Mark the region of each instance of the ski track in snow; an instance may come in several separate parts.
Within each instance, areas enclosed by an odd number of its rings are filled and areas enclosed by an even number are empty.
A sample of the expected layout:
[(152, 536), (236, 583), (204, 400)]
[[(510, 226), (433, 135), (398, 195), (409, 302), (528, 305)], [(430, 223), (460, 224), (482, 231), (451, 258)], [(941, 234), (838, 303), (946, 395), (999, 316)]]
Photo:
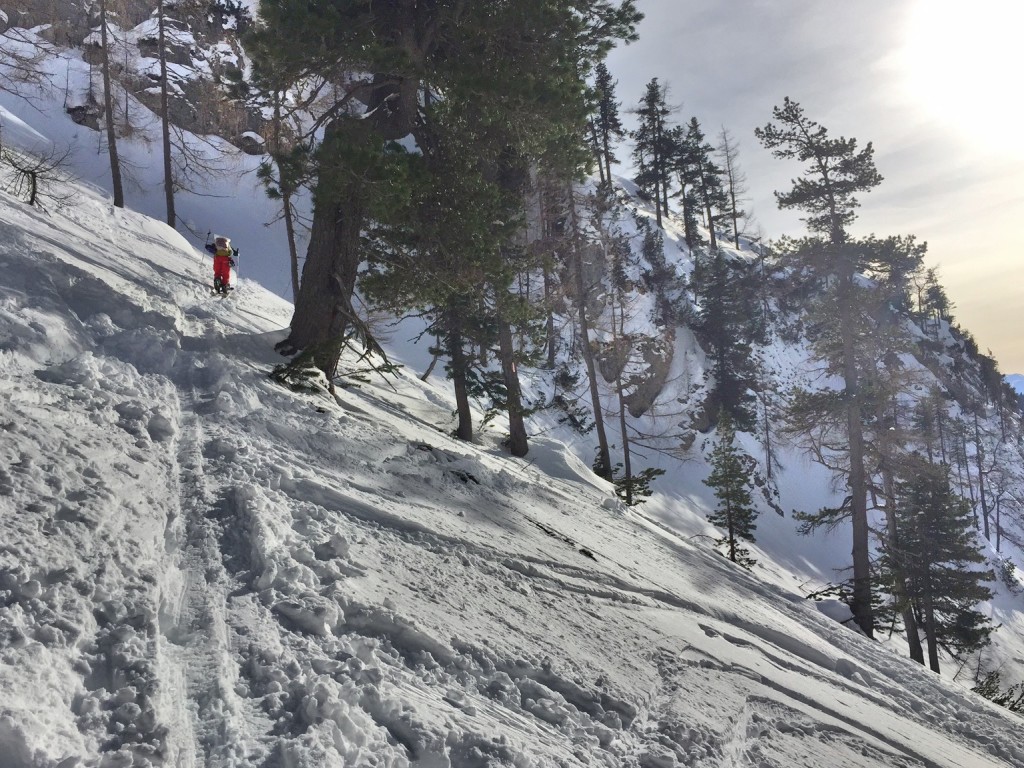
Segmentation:
[(0, 549), (0, 691), (0, 752), (11, 766), (405, 766), (467, 768), (502, 765), (769, 768), (797, 766), (939, 768), (1024, 765), (1018, 720), (830, 622), (795, 597), (735, 569), (637, 512), (625, 510), (594, 482), (550, 461), (555, 474), (505, 458), (491, 435), (474, 447), (451, 440), (442, 397), (410, 376), (339, 391), (337, 398), (289, 391), (266, 378), (288, 309), (249, 284), (227, 301), (211, 299), (195, 279), (202, 262), (184, 254), (172, 231), (87, 196), (68, 212), (43, 214), (0, 200), (0, 325), (7, 340), (0, 349), (1, 492), (8, 539)]

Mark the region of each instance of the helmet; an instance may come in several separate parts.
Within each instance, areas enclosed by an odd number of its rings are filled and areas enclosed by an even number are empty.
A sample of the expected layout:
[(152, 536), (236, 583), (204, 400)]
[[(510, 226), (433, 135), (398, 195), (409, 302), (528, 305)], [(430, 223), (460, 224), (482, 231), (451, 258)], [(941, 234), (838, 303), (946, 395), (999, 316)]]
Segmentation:
[(216, 236), (214, 240), (215, 246), (220, 249), (224, 249), (228, 248), (230, 243), (230, 239), (226, 237), (222, 236)]

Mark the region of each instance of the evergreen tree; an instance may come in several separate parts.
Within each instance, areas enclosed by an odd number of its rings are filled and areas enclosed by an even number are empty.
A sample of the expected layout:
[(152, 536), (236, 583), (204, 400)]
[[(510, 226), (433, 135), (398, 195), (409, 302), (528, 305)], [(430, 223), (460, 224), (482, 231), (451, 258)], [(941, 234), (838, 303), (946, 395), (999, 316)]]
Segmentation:
[(647, 85), (639, 106), (635, 111), (640, 124), (632, 134), (634, 142), (633, 158), (637, 169), (637, 174), (634, 180), (642, 194), (654, 203), (657, 226), (661, 228), (663, 217), (669, 215), (668, 203), (672, 157), (674, 153), (670, 130), (666, 122), (670, 112), (666, 102), (666, 88), (654, 77)]
[(896, 514), (898, 541), (883, 548), (883, 565), (890, 573), (895, 566), (906, 575), (907, 594), (927, 642), (929, 665), (933, 671), (940, 672), (938, 650), (943, 647), (956, 658), (986, 645), (992, 628), (987, 618), (973, 607), (978, 603), (990, 599), (992, 592), (982, 584), (995, 578), (991, 571), (971, 570), (971, 566), (985, 562), (971, 531), (969, 510), (963, 500), (952, 493), (945, 467), (917, 462), (912, 476), (902, 484), (900, 507)]
[(625, 136), (626, 132), (619, 115), (620, 104), (615, 99), (615, 83), (605, 63), (601, 61), (596, 64), (594, 88), (596, 101), (596, 110), (592, 120), (595, 149), (601, 180), (610, 184), (612, 176), (611, 165), (618, 162), (614, 153), (615, 144)]
[[(321, 119), (311, 127), (319, 139), (314, 156), (314, 212), (309, 246), (289, 335), (277, 348), (287, 355), (299, 352), (332, 377), (346, 338), (354, 327), (367, 343), (367, 331), (354, 310), (353, 297), (364, 254), (362, 236), (372, 224), (382, 234), (389, 226), (399, 233), (409, 229), (396, 215), (416, 216), (416, 210), (405, 202), (423, 194), (412, 186), (447, 184), (452, 177), (438, 172), (445, 147), (457, 146), (476, 160), (462, 165), (487, 183), (498, 183), (506, 150), (511, 157), (534, 156), (541, 138), (558, 134), (583, 139), (585, 75), (616, 39), (631, 39), (639, 15), (632, 0), (611, 3), (600, 0), (527, 0), (515, 3), (434, 3), (268, 0), (261, 5), (260, 25), (249, 41), (261, 88), (272, 93), (305, 82), (308, 91), (333, 100), (319, 103)], [(420, 157), (403, 157), (398, 139), (414, 140)], [(483, 140), (483, 146), (472, 146), (470, 138)], [(429, 246), (440, 253), (441, 242)], [(466, 229), (480, 231), (473, 222)]]
[(665, 326), (672, 326), (689, 316), (684, 314), (684, 304), (681, 299), (681, 294), (685, 285), (665, 259), (663, 232), (652, 226), (649, 219), (636, 216), (636, 224), (643, 236), (641, 251), (644, 260), (650, 267), (643, 272), (644, 286), (655, 294), (657, 304), (656, 323)]
[(635, 319), (633, 305), (637, 287), (632, 275), (636, 273), (637, 263), (629, 242), (619, 227), (616, 211), (607, 198), (598, 195), (592, 213), (591, 228), (605, 257), (609, 271), (608, 310), (606, 331), (611, 340), (602, 350), (611, 370), (604, 373), (612, 380), (617, 402), (622, 460), (620, 466), (623, 472), (614, 479), (617, 493), (627, 505), (640, 504), (650, 493), (650, 483), (665, 471), (657, 468), (649, 468), (636, 472), (632, 465), (633, 439), (628, 418), (630, 397), (642, 386), (644, 377), (643, 355), (647, 337), (633, 330)]
[[(876, 281), (853, 280), (841, 293), (839, 280), (826, 281), (810, 301), (807, 314), (808, 336), (814, 357), (819, 361), (825, 374), (856, 383), (856, 398), (850, 396), (850, 390), (796, 391), (787, 413), (787, 430), (810, 448), (816, 460), (846, 481), (849, 492), (841, 505), (804, 516), (806, 532), (821, 525), (834, 526), (838, 521), (849, 519), (853, 523), (855, 555), (867, 571), (867, 533), (868, 488), (876, 480), (871, 474), (882, 475), (882, 493), (874, 486), (870, 498), (892, 500), (885, 478), (899, 457), (899, 445), (893, 444), (890, 430), (899, 427), (892, 403), (910, 385), (899, 357), (912, 351), (913, 341), (903, 325), (903, 315), (893, 310), (883, 271), (888, 257), (901, 262), (908, 253), (893, 257), (896, 244), (912, 250), (912, 241), (904, 238), (881, 240), (867, 238), (844, 246), (857, 251), (859, 269), (876, 275)], [(812, 238), (784, 255), (798, 266), (820, 256), (822, 243)], [(829, 275), (812, 269), (823, 280)], [(887, 503), (884, 511), (888, 514), (894, 505)]]
[[(871, 143), (858, 152), (855, 139), (831, 138), (826, 129), (805, 116), (802, 107), (786, 98), (782, 107), (773, 108), (774, 122), (754, 131), (763, 144), (778, 158), (799, 160), (807, 165), (802, 178), (794, 179), (791, 191), (775, 194), (781, 208), (800, 208), (809, 214), (805, 220), (810, 231), (826, 239), (812, 238), (793, 251), (794, 261), (832, 291), (829, 333), (836, 341), (830, 364), (844, 380), (843, 392), (802, 399), (802, 405), (842, 410), (841, 422), (845, 422), (842, 454), (846, 455), (845, 467), (840, 470), (845, 476), (850, 495), (839, 510), (831, 510), (833, 516), (849, 516), (853, 527), (853, 589), (852, 606), (858, 625), (870, 638), (874, 630), (872, 605), (867, 506), (868, 479), (865, 464), (864, 414), (856, 350), (865, 330), (862, 309), (862, 288), (854, 278), (871, 249), (848, 242), (847, 226), (854, 220), (858, 194), (870, 190), (883, 180), (874, 167)], [(813, 410), (803, 413), (798, 420), (809, 427), (813, 424)]]
[(702, 306), (699, 314), (698, 329), (702, 341), (710, 356), (715, 383), (710, 396), (714, 411), (722, 410), (728, 413), (732, 422), (745, 431), (753, 428), (754, 414), (754, 398), (750, 391), (756, 377), (751, 350), (751, 320), (757, 317), (748, 311), (752, 298), (751, 281), (743, 278), (744, 265), (732, 263), (719, 248), (709, 259)]
[(773, 108), (774, 123), (755, 129), (755, 134), (774, 156), (783, 159), (796, 159), (807, 165), (802, 178), (794, 179), (791, 191), (775, 193), (780, 208), (795, 208), (808, 212), (806, 223), (810, 232), (823, 234), (831, 243), (841, 243), (847, 240), (847, 227), (855, 218), (855, 209), (860, 205), (856, 195), (878, 186), (883, 180), (874, 165), (872, 143), (858, 152), (855, 139), (829, 137), (827, 129), (806, 117), (801, 106), (787, 97), (782, 107)]
[(597, 453), (593, 466), (595, 474), (611, 482), (614, 477), (614, 469), (611, 459), (610, 448), (604, 424), (604, 408), (601, 400), (594, 344), (591, 338), (591, 321), (588, 310), (592, 294), (598, 289), (585, 276), (585, 253), (587, 249), (577, 200), (571, 182), (567, 182), (568, 211), (571, 240), (569, 251), (569, 268), (573, 276), (578, 327), (578, 341), (586, 369), (596, 435), (598, 440)]
[(675, 196), (680, 202), (686, 243), (692, 254), (696, 256), (697, 249), (706, 243), (698, 231), (701, 217), (701, 204), (698, 193), (699, 186), (701, 182), (701, 167), (699, 154), (689, 140), (688, 132), (681, 126), (673, 126), (670, 130), (669, 139), (671, 150), (671, 168), (678, 186)]
[(728, 207), (728, 200), (722, 180), (722, 169), (712, 161), (714, 148), (706, 142), (704, 134), (696, 117), (692, 117), (688, 127), (685, 142), (688, 161), (692, 171), (694, 197), (699, 204), (709, 236), (710, 251), (714, 253), (718, 247), (715, 226), (718, 211), (725, 211)]
[(1024, 683), (1018, 683), (1010, 686), (1004, 691), (1001, 686), (1001, 674), (997, 671), (991, 671), (972, 690), (997, 704), (1017, 713), (1024, 713)]
[(933, 332), (937, 338), (943, 320), (950, 324), (953, 320), (952, 313), (953, 305), (942, 285), (938, 281), (937, 272), (933, 267), (926, 272), (922, 298), (919, 301), (919, 309), (923, 317), (932, 321)]
[(722, 410), (719, 415), (718, 428), (718, 442), (711, 456), (712, 471), (704, 483), (713, 489), (719, 503), (715, 511), (708, 515), (708, 519), (712, 524), (725, 529), (725, 534), (717, 543), (732, 561), (748, 568), (756, 562), (741, 544), (742, 540), (754, 542), (754, 531), (756, 527), (756, 513), (749, 490), (749, 468), (744, 455), (735, 444), (735, 431), (728, 411)]

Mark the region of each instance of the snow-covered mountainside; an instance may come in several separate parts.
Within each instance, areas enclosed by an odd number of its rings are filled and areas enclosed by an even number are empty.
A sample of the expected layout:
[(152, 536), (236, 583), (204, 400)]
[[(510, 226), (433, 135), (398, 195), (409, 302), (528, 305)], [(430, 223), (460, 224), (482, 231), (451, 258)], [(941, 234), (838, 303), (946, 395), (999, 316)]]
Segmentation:
[(830, 619), (834, 604), (809, 602), (794, 587), (800, 573), (815, 572), (844, 539), (804, 540), (805, 553), (792, 546), (792, 521), (767, 513), (759, 530), (762, 565), (753, 575), (731, 565), (707, 545), (700, 471), (676, 465), (677, 480), (641, 508), (625, 508), (562, 441), (534, 435), (527, 460), (509, 459), (495, 430), (471, 445), (450, 439), (452, 403), (445, 382), (404, 371), (327, 394), (287, 389), (268, 378), (291, 307), (244, 277), (234, 296), (213, 299), (205, 286), (210, 264), (174, 230), (130, 211), (114, 209), (104, 195), (76, 186), (61, 204), (40, 212), (0, 192), (0, 763), (6, 766), (530, 766), (921, 766), (956, 768), (1024, 765), (1019, 718)]

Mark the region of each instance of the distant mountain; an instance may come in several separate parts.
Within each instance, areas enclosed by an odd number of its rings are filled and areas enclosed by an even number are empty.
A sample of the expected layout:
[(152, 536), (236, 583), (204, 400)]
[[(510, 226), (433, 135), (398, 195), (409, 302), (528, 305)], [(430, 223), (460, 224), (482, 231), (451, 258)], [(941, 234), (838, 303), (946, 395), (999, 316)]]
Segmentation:
[(1005, 376), (1005, 380), (1018, 394), (1024, 394), (1024, 374), (1010, 374)]

